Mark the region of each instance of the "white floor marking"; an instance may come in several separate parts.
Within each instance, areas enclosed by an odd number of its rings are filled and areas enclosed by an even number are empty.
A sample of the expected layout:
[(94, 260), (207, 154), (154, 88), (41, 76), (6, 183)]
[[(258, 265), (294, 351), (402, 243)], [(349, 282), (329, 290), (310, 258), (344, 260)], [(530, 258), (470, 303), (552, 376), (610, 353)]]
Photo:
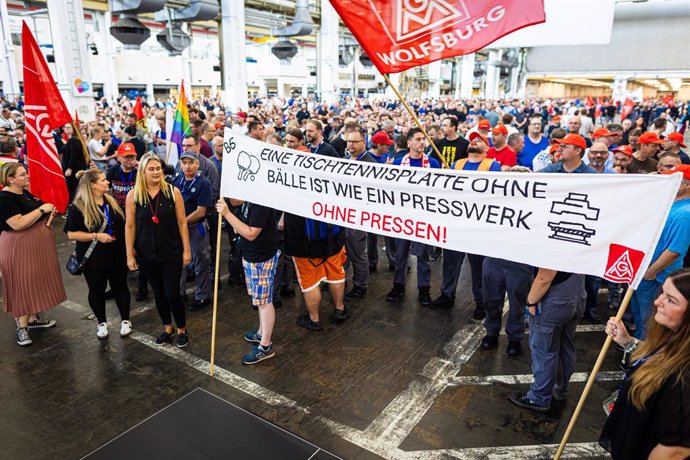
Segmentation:
[[(504, 375), (482, 376), (457, 376), (453, 378), (449, 384), (453, 386), (468, 385), (490, 385), (496, 383), (511, 384), (529, 384), (533, 383), (534, 379), (532, 374), (524, 374), (522, 375)], [(595, 381), (614, 381), (623, 379), (625, 373), (621, 372), (600, 372), (596, 377)], [(587, 372), (579, 372), (573, 374), (569, 383), (577, 383), (586, 382), (591, 374)]]

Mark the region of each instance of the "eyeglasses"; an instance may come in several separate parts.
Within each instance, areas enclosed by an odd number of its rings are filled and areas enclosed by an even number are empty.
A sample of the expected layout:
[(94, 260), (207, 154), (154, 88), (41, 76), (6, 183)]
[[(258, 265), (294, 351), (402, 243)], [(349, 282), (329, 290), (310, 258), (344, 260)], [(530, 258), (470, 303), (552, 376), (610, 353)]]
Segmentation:
[(589, 153), (593, 155), (598, 155), (603, 156), (608, 155), (609, 152), (607, 151), (596, 151), (590, 150), (590, 152)]
[(364, 142), (364, 140), (362, 139), (358, 140), (348, 140), (347, 143), (350, 144), (355, 144), (360, 142)]

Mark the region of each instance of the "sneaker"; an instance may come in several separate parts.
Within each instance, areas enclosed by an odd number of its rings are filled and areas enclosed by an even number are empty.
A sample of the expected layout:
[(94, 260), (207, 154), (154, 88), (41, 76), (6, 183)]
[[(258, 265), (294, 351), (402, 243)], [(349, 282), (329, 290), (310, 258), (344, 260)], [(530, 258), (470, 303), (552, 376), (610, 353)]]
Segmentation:
[(506, 349), (506, 353), (510, 356), (513, 357), (520, 356), (522, 353), (521, 346), (521, 342), (519, 341), (509, 341), (509, 343)]
[(114, 293), (112, 289), (110, 289), (105, 292), (104, 296), (106, 300), (114, 299), (115, 297)]
[(96, 334), (99, 339), (103, 339), (107, 338), (109, 334), (108, 330), (108, 326), (107, 323), (103, 322), (98, 325), (97, 334)]
[(555, 391), (552, 394), (552, 400), (555, 402), (562, 403), (566, 402), (567, 398), (567, 394), (562, 394)]
[(175, 330), (174, 329), (169, 333), (164, 330), (156, 340), (155, 343), (161, 345), (159, 344), (169, 343), (172, 338), (175, 334)]
[(387, 294), (386, 300), (389, 301), (395, 301), (402, 300), (405, 294), (405, 289), (404, 285), (396, 284), (394, 284), (394, 286), (392, 290)]
[(177, 335), (176, 344), (177, 348), (183, 348), (187, 346), (188, 344), (188, 335), (185, 331), (185, 333), (179, 333), (179, 331)]
[(485, 310), (482, 306), (477, 305), (473, 312), (472, 318), (475, 320), (482, 320), (485, 318), (486, 314)]
[(294, 289), (288, 288), (284, 288), (280, 290), (280, 293), (281, 297), (292, 298), (294, 298), (296, 294)]
[(32, 344), (32, 341), (29, 335), (28, 328), (17, 328), (16, 335), (16, 340), (18, 345), (21, 346), (27, 346)]
[(255, 329), (243, 335), (244, 338), (247, 342), (259, 344), (261, 341), (261, 335), (259, 335), (257, 329)]
[(29, 322), (28, 325), (28, 329), (48, 328), (53, 327), (57, 324), (55, 320), (49, 320), (38, 318), (37, 319)]
[(148, 289), (144, 288), (144, 289), (139, 288), (141, 289), (138, 289), (135, 296), (135, 300), (139, 302), (146, 300), (148, 296)]
[(314, 331), (319, 331), (323, 329), (323, 328), (320, 322), (315, 322), (311, 320), (308, 314), (304, 314), (306, 315), (301, 315), (297, 317), (296, 323), (301, 327)]
[(489, 350), (493, 349), (497, 346), (498, 342), (498, 337), (493, 336), (489, 335), (486, 335), (482, 340), (480, 345), (483, 350)]
[(272, 346), (270, 344), (267, 349), (261, 346), (262, 345), (258, 345), (253, 348), (251, 352), (243, 357), (243, 364), (250, 365), (258, 363), (264, 360), (269, 359), (275, 356), (275, 353)]
[(421, 306), (426, 307), (426, 306), (430, 306), (432, 302), (429, 288), (419, 288), (418, 293), (418, 300)]
[(124, 320), (121, 322), (120, 335), (122, 337), (126, 337), (130, 335), (132, 331), (131, 322), (130, 320)]
[(455, 299), (454, 297), (450, 297), (441, 292), (438, 298), (433, 300), (430, 305), (430, 309), (434, 310), (439, 309), (448, 309), (453, 308)]
[(367, 291), (366, 288), (362, 288), (357, 286), (352, 286), (354, 287), (343, 296), (347, 300), (353, 300), (361, 298), (365, 295)]
[(187, 311), (192, 312), (194, 312), (202, 310), (211, 305), (211, 299), (206, 299), (198, 301), (196, 300), (187, 306)]
[(512, 393), (509, 397), (510, 402), (519, 407), (520, 407), (540, 412), (548, 412), (551, 406), (541, 406), (536, 404), (528, 398), (526, 394), (522, 393)]
[(586, 310), (582, 317), (584, 320), (592, 324), (597, 325), (602, 324), (602, 321), (600, 317), (596, 311), (592, 311)]
[(334, 314), (333, 316), (336, 321), (341, 322), (345, 321), (346, 320), (350, 317), (350, 313), (348, 308), (346, 307), (345, 306), (343, 310), (342, 310), (335, 308), (334, 310)]

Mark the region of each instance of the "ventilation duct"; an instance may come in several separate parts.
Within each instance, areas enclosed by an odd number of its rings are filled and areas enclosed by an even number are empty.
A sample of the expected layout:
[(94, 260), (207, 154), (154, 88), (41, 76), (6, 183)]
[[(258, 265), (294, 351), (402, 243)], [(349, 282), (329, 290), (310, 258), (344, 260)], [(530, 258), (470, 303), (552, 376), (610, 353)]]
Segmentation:
[(167, 50), (171, 56), (176, 56), (181, 55), (184, 49), (191, 45), (191, 37), (182, 30), (182, 23), (169, 23), (162, 31), (158, 33), (156, 37), (159, 44)]
[(135, 17), (131, 17), (127, 15), (121, 15), (118, 21), (114, 23), (110, 28), (110, 33), (114, 38), (123, 43), (125, 49), (131, 49), (136, 50), (140, 49), (140, 45), (146, 41), (150, 37), (151, 33), (149, 29), (145, 26)]
[(272, 54), (273, 54), (279, 59), (281, 64), (289, 64), (292, 58), (297, 54), (298, 50), (297, 46), (288, 40), (281, 40), (274, 45), (271, 49)]
[(132, 14), (151, 13), (159, 11), (164, 8), (165, 0), (110, 0), (110, 11), (114, 14)]
[(359, 58), (360, 63), (365, 67), (371, 67), (373, 66), (373, 62), (371, 60), (363, 50)]
[(352, 49), (347, 47), (342, 47), (339, 54), (339, 65), (345, 67), (349, 65), (353, 60), (354, 57)]
[(296, 3), (295, 15), (290, 26), (272, 31), (272, 35), (278, 37), (286, 37), (308, 35), (312, 33), (314, 28), (314, 24), (309, 11), (308, 4), (308, 0), (297, 0)]
[(155, 16), (156, 21), (180, 21), (187, 22), (212, 20), (216, 18), (219, 12), (219, 6), (217, 0), (191, 0), (187, 6), (181, 9), (177, 10), (170, 8), (165, 11), (159, 11)]

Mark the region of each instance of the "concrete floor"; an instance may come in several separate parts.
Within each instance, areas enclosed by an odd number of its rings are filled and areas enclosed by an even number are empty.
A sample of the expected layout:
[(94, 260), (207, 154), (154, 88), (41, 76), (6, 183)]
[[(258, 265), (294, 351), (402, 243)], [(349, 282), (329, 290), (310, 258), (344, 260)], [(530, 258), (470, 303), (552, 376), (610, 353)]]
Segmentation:
[[(162, 328), (152, 300), (132, 304), (133, 335), (123, 340), (118, 336), (119, 318), (113, 301), (109, 301), (110, 338), (101, 342), (95, 337), (96, 323), (90, 316), (84, 279), (63, 273), (69, 300), (45, 315), (58, 321), (57, 328), (32, 332), (33, 345), (22, 349), (14, 343), (14, 323), (7, 314), (0, 322), (0, 367), (4, 372), (0, 384), (0, 459), (78, 459), (195, 389), (202, 388), (281, 427), (341, 457), (349, 459), (389, 458), (404, 459), (486, 458), (531, 459), (552, 457), (572, 414), (587, 377), (605, 337), (602, 326), (581, 326), (577, 338), (577, 366), (568, 403), (542, 415), (515, 407), (506, 400), (509, 392), (527, 389), (531, 376), (529, 351), (525, 340), (523, 357), (509, 358), (504, 352), (507, 341), (502, 336), (498, 349), (487, 352), (477, 349), (485, 330), (471, 319), (472, 308), (468, 271), (464, 268), (455, 309), (448, 313), (423, 309), (417, 304), (414, 272), (408, 278), (408, 297), (399, 305), (384, 300), (393, 280), (382, 260), (379, 272), (372, 275), (366, 299), (350, 303), (352, 318), (339, 326), (330, 317), (333, 306), (326, 294), (322, 308), (323, 332), (310, 332), (295, 325), (295, 317), (304, 310), (302, 298), (283, 299), (283, 308), (278, 310), (274, 339), (276, 358), (256, 366), (242, 366), (240, 357), (251, 349), (241, 336), (258, 321), (244, 290), (225, 286), (220, 290), (214, 379), (207, 374), (210, 362), (211, 310), (188, 314), (190, 345), (184, 350), (152, 343)], [(565, 458), (609, 458), (595, 443), (605, 419), (600, 402), (617, 387), (619, 352), (611, 350), (571, 437)], [(62, 265), (73, 248), (60, 229), (54, 228)], [(440, 261), (432, 264), (432, 296), (437, 294), (441, 276)], [(600, 313), (609, 316), (602, 298)], [(132, 279), (130, 285), (134, 294), (137, 283)], [(176, 458), (173, 452), (160, 457)]]

